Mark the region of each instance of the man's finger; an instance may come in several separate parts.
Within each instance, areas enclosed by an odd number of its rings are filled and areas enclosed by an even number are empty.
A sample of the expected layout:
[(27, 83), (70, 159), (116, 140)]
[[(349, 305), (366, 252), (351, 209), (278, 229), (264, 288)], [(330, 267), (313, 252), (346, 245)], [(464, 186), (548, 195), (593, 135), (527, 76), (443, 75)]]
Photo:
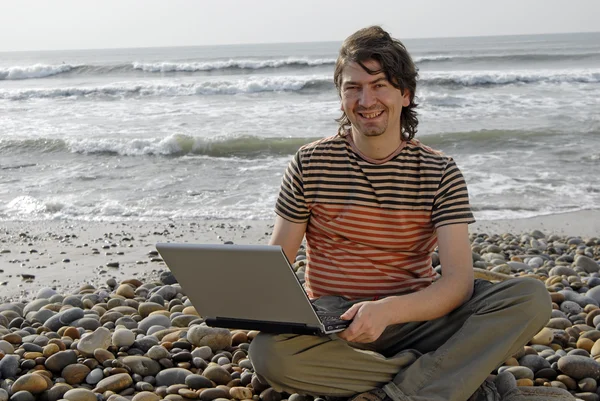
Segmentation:
[(358, 303), (356, 304), (355, 304), (351, 307), (339, 317), (343, 318), (341, 319), (348, 320), (353, 319), (356, 314), (362, 305), (362, 303)]

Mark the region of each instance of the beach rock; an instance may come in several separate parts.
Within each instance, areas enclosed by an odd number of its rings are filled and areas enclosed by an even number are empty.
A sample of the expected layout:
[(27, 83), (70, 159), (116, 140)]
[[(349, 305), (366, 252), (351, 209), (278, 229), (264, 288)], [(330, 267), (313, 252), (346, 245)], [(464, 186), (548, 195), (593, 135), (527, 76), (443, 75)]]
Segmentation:
[(162, 400), (160, 396), (152, 392), (148, 391), (144, 391), (137, 393), (132, 399), (132, 401), (157, 401)]
[(159, 279), (163, 284), (168, 285), (172, 285), (177, 283), (177, 281), (174, 276), (170, 271), (165, 271), (160, 274)]
[(85, 317), (71, 322), (70, 325), (88, 330), (93, 331), (97, 329), (101, 326), (99, 319), (90, 317)]
[(98, 383), (103, 379), (104, 375), (103, 370), (99, 368), (91, 370), (91, 372), (85, 377), (85, 382), (90, 385), (94, 385)]
[(169, 357), (169, 351), (165, 348), (163, 346), (157, 345), (156, 346), (152, 346), (147, 352), (147, 356), (152, 359), (154, 360), (158, 360)]
[(185, 378), (193, 373), (187, 369), (179, 368), (170, 368), (160, 371), (156, 376), (156, 386), (170, 386), (174, 384), (185, 384)]
[(519, 359), (519, 363), (521, 366), (529, 368), (533, 373), (535, 373), (542, 369), (551, 367), (550, 363), (542, 357), (538, 355), (526, 355)]
[(174, 286), (170, 285), (165, 285), (161, 287), (154, 294), (159, 295), (167, 301), (169, 301), (173, 299), (177, 295), (177, 291)]
[(52, 296), (57, 294), (56, 290), (53, 289), (48, 287), (43, 287), (37, 292), (36, 299), (50, 299)]
[(207, 378), (219, 385), (221, 384), (224, 385), (228, 383), (232, 380), (231, 374), (221, 366), (217, 366), (213, 365), (214, 366), (209, 366), (203, 371), (202, 375)]
[(550, 345), (551, 344), (554, 337), (554, 334), (552, 330), (546, 327), (545, 327), (541, 330), (535, 335), (530, 342), (532, 344), (546, 345)]
[(64, 394), (62, 398), (69, 401), (98, 401), (95, 393), (88, 389), (82, 388), (69, 389), (65, 394)]
[(14, 383), (11, 390), (15, 393), (21, 391), (27, 391), (33, 394), (38, 394), (43, 392), (48, 389), (48, 383), (46, 379), (41, 375), (37, 374), (26, 374), (19, 377)]
[(132, 345), (135, 341), (135, 334), (127, 329), (118, 329), (113, 332), (112, 337), (112, 345), (119, 347), (128, 347)]
[(84, 317), (85, 315), (83, 309), (77, 307), (73, 307), (62, 312), (60, 318), (60, 322), (65, 326), (70, 325), (72, 321), (73, 322)]
[(160, 310), (166, 310), (166, 307), (161, 304), (156, 303), (152, 302), (143, 302), (145, 303), (141, 303), (138, 307), (138, 313), (144, 318), (148, 317), (152, 312)]
[(49, 304), (49, 301), (46, 299), (37, 299), (30, 302), (26, 305), (25, 306), (23, 310), (23, 315), (26, 316), (31, 312), (37, 312), (42, 307)]
[(186, 335), (189, 342), (198, 347), (206, 346), (210, 347), (213, 352), (215, 351), (224, 349), (231, 346), (231, 333), (229, 330), (221, 328), (213, 328), (206, 326), (199, 325), (191, 328)]
[(190, 389), (210, 388), (214, 387), (213, 382), (208, 378), (198, 374), (193, 374), (186, 376), (185, 383)]
[(132, 372), (138, 374), (142, 376), (155, 376), (160, 372), (161, 368), (158, 362), (153, 359), (143, 356), (128, 356), (122, 359), (123, 364), (130, 368)]
[(126, 298), (134, 298), (135, 296), (135, 290), (131, 285), (127, 284), (122, 284), (116, 289), (116, 294), (122, 296)]
[(77, 354), (72, 350), (66, 350), (64, 351), (60, 351), (52, 355), (46, 359), (45, 363), (45, 367), (49, 370), (53, 372), (61, 372), (66, 366), (77, 363)]
[(228, 391), (222, 388), (210, 388), (203, 391), (202, 392), (199, 397), (201, 401), (209, 401), (225, 399), (229, 399), (230, 395)]
[(97, 383), (95, 389), (94, 387), (93, 392), (99, 393), (103, 393), (107, 391), (119, 392), (130, 386), (133, 382), (133, 381), (130, 375), (126, 373), (120, 373), (113, 375), (106, 378)]
[(65, 379), (66, 383), (73, 385), (82, 383), (90, 372), (90, 368), (85, 365), (81, 364), (72, 364), (67, 366), (63, 369), (61, 373), (61, 377)]
[(559, 359), (558, 364), (560, 371), (576, 380), (580, 380), (587, 377), (592, 378), (595, 380), (600, 380), (600, 363), (599, 363), (592, 359), (584, 356), (574, 355), (568, 355)]
[(10, 397), (10, 401), (35, 401), (35, 396), (31, 393), (27, 391), (23, 390), (16, 392)]
[(19, 357), (15, 355), (5, 355), (0, 361), (0, 378), (6, 379), (7, 378), (11, 378), (15, 377), (18, 371), (19, 367)]
[(0, 351), (4, 353), (5, 354), (13, 354), (14, 352), (14, 346), (10, 343), (9, 342), (4, 340), (0, 340)]
[(240, 387), (232, 387), (229, 392), (229, 396), (234, 399), (237, 400), (251, 399), (253, 394), (252, 395), (252, 391), (248, 388), (239, 386)]
[(138, 323), (138, 327), (142, 332), (146, 333), (148, 329), (152, 326), (161, 326), (164, 328), (170, 327), (170, 319), (163, 315), (150, 315)]
[(600, 267), (598, 263), (591, 258), (587, 256), (583, 255), (578, 255), (575, 259), (575, 265), (580, 268), (582, 269), (587, 273), (595, 273), (600, 271)]
[(95, 350), (99, 348), (103, 349), (107, 349), (111, 344), (111, 334), (109, 330), (103, 327), (99, 327), (92, 333), (86, 336), (80, 340), (77, 344), (77, 349), (81, 352), (86, 355), (93, 355)]

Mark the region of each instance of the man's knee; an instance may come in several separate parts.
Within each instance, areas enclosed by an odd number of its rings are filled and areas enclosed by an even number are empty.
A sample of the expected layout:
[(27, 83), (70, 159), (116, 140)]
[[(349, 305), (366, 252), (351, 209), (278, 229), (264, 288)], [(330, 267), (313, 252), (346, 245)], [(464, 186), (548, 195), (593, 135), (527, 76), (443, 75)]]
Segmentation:
[(518, 278), (520, 279), (511, 280), (513, 285), (513, 293), (519, 295), (523, 299), (521, 307), (525, 309), (526, 313), (531, 316), (532, 322), (532, 326), (536, 326), (539, 331), (542, 327), (547, 323), (551, 316), (552, 308), (551, 298), (544, 284), (539, 280), (532, 278)]
[(283, 362), (282, 356), (277, 352), (276, 347), (277, 341), (274, 335), (263, 333), (259, 333), (252, 341), (249, 348), (249, 355), (253, 365), (255, 372), (269, 380), (275, 379), (275, 376), (281, 374), (284, 367), (282, 366)]

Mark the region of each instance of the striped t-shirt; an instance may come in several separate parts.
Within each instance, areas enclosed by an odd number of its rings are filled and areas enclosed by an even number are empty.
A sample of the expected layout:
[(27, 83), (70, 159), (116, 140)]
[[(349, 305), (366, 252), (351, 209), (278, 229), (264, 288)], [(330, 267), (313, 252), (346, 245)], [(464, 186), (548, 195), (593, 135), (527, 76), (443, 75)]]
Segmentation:
[(430, 285), (437, 275), (431, 265), (431, 255), (437, 243), (435, 228), (449, 224), (474, 222), (464, 178), (452, 158), (421, 144), (418, 140), (404, 141), (398, 149), (384, 160), (374, 160), (362, 155), (353, 142), (350, 134), (323, 139), (301, 147), (286, 169), (276, 207), (276, 214), (292, 222), (302, 223), (308, 221), (306, 232), (307, 252), (305, 287), (310, 298), (317, 298), (324, 295), (340, 295), (351, 299), (377, 297), (420, 290)]

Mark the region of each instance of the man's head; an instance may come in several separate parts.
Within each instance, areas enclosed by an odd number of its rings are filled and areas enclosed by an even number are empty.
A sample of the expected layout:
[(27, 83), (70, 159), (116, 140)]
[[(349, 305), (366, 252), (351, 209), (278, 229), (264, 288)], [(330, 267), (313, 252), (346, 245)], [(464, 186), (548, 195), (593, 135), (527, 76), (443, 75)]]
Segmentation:
[(392, 37), (380, 27), (375, 26), (359, 30), (344, 41), (337, 60), (334, 75), (334, 80), (342, 102), (343, 115), (337, 120), (340, 125), (340, 133), (352, 126), (366, 136), (376, 136), (397, 128), (398, 132), (402, 132), (406, 141), (412, 139), (417, 130), (418, 121), (415, 109), (417, 105), (414, 101), (418, 74), (415, 65), (403, 44)]

